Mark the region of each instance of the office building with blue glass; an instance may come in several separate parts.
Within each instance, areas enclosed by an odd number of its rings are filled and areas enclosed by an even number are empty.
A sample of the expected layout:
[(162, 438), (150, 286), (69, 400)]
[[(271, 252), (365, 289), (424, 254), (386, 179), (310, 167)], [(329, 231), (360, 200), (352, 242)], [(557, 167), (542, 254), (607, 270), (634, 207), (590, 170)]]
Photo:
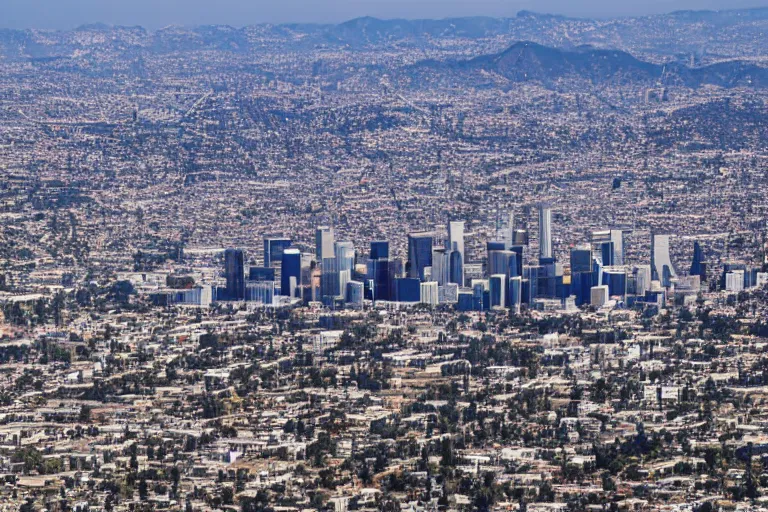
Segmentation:
[(292, 243), (291, 239), (283, 237), (275, 238), (264, 238), (264, 267), (271, 267), (275, 266), (282, 261), (282, 255), (285, 249), (291, 247)]
[(244, 262), (245, 258), (243, 249), (225, 249), (224, 257), (225, 261), (226, 295), (228, 300), (245, 300), (245, 281)]
[(395, 286), (395, 300), (399, 302), (403, 302), (416, 303), (420, 301), (421, 293), (421, 281), (416, 278), (400, 278), (394, 280)]
[(424, 280), (425, 276), (424, 272), (426, 268), (432, 266), (432, 254), (434, 234), (430, 232), (424, 232), (420, 233), (413, 233), (408, 235), (408, 277)]
[(281, 287), (280, 291), (281, 295), (289, 297), (300, 297), (299, 287), (301, 286), (301, 253), (298, 249), (290, 248), (284, 251), (282, 256), (281, 283)]

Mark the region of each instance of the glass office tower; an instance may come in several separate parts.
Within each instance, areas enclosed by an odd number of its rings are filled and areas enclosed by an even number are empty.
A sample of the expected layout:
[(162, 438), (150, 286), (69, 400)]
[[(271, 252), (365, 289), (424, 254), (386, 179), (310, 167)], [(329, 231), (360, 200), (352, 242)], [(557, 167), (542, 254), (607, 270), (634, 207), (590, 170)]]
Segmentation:
[(225, 250), (225, 266), (226, 292), (228, 300), (245, 300), (245, 283), (244, 260), (244, 251), (240, 249), (230, 249)]
[(281, 295), (291, 297), (299, 297), (298, 289), (301, 285), (301, 254), (299, 250), (294, 248), (290, 248), (283, 251), (282, 262), (281, 287)]
[(539, 205), (539, 252), (540, 260), (549, 260), (553, 259), (552, 220), (551, 208), (547, 205)]
[(285, 249), (291, 247), (292, 241), (288, 238), (264, 238), (264, 267), (271, 267), (282, 261), (282, 255)]
[(409, 269), (408, 276), (412, 278), (417, 278), (424, 281), (424, 268), (432, 266), (432, 259), (433, 233), (413, 233), (408, 235), (408, 255)]

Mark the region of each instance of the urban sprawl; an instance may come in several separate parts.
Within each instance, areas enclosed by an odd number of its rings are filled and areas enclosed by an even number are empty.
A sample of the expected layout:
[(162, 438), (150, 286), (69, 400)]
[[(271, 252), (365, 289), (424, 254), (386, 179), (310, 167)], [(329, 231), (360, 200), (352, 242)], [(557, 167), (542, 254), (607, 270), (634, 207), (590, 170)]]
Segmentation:
[(754, 511), (768, 509), (768, 67), (768, 8), (592, 20), (523, 12), (513, 17), (410, 21), (363, 18), (336, 25), (306, 24), (145, 28), (89, 25), (66, 31), (0, 30), (0, 511), (98, 512), (501, 511), (534, 512)]

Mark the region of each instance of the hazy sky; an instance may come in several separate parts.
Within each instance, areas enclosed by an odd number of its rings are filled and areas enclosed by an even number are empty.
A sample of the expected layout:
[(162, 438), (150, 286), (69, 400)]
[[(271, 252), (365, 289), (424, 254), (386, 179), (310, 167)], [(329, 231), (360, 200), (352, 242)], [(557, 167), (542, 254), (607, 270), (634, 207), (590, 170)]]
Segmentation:
[(767, 6), (768, 0), (334, 0), (0, 0), (0, 27), (21, 28), (71, 28), (85, 23), (100, 22), (125, 25), (142, 25), (148, 28), (157, 28), (171, 24), (189, 25), (210, 24), (227, 24), (238, 26), (267, 22), (337, 22), (365, 15), (387, 18), (438, 18), (473, 15), (512, 16), (521, 9), (578, 16), (595, 16), (602, 17), (656, 13), (680, 9), (719, 9)]

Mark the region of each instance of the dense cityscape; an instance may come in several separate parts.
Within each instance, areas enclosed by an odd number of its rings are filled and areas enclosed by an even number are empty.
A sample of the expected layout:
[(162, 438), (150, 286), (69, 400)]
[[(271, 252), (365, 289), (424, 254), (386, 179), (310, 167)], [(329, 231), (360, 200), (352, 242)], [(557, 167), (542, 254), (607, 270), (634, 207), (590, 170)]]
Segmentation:
[(356, 19), (336, 25), (305, 24), (144, 28), (88, 24), (71, 30), (0, 30), (0, 511), (101, 512), (477, 511), (749, 511), (768, 509), (768, 71), (768, 8), (692, 12), (598, 20), (523, 12), (514, 17), (431, 20)]

